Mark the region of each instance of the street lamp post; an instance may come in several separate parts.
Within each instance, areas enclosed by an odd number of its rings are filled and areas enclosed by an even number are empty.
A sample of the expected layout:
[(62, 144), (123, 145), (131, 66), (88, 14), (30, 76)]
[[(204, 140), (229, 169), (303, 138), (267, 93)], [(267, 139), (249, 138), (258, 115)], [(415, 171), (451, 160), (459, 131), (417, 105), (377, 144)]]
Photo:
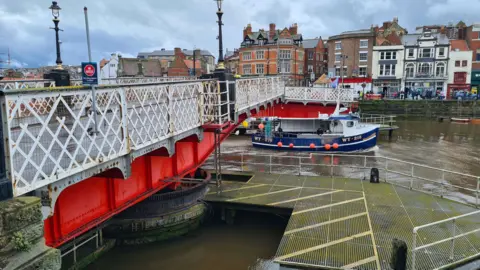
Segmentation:
[(213, 0), (217, 2), (217, 5), (218, 9), (216, 13), (218, 17), (218, 24), (219, 32), (218, 36), (219, 44), (219, 53), (218, 64), (217, 69), (222, 69), (222, 71), (225, 67), (224, 66), (223, 47), (222, 27), (222, 18), (223, 14), (222, 7), (223, 0)]
[(57, 69), (62, 69), (62, 64), (60, 48), (59, 31), (63, 31), (58, 27), (60, 21), (59, 18), (59, 13), (61, 9), (58, 5), (56, 1), (52, 1), (52, 4), (49, 9), (51, 9), (53, 17), (54, 17), (53, 20), (55, 27), (50, 29), (56, 30), (55, 31), (56, 39), (56, 53), (57, 57), (56, 59)]

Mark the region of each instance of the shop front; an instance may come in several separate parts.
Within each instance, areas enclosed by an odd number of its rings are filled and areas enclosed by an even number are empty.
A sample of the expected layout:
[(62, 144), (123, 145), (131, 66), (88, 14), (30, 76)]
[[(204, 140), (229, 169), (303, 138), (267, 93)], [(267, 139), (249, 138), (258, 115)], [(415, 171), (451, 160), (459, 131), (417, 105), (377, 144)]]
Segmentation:
[(386, 98), (400, 98), (402, 92), (403, 92), (401, 88), (401, 80), (399, 79), (377, 79), (373, 81), (373, 92), (377, 94), (383, 94), (384, 90), (386, 90)]
[(472, 93), (478, 94), (478, 90), (480, 87), (480, 70), (473, 70), (471, 73), (471, 89)]

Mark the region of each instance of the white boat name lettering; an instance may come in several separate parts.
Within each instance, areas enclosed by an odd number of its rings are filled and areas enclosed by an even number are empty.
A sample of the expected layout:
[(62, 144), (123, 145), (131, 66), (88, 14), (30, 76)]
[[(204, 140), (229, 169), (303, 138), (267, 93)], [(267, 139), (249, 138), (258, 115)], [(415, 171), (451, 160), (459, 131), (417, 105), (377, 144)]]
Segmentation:
[(362, 139), (362, 136), (360, 135), (358, 136), (352, 137), (342, 138), (343, 143), (344, 142), (348, 142), (357, 141)]

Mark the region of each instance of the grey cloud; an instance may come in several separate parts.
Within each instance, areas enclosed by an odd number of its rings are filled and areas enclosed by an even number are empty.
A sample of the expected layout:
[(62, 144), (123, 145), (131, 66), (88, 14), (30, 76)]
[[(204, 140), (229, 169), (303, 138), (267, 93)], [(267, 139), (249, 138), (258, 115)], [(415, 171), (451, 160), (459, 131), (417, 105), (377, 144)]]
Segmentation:
[[(60, 33), (62, 42), (62, 57), (65, 64), (78, 64), (87, 59), (83, 11), (83, 6), (88, 6), (91, 30), (92, 50), (94, 59), (98, 61), (113, 52), (135, 55), (141, 51), (174, 47), (191, 48), (195, 47), (210, 50), (215, 56), (218, 52), (217, 41), (216, 6), (213, 0), (176, 0), (172, 1), (138, 0), (85, 0), (81, 1), (65, 0), (57, 0), (62, 8), (60, 25), (65, 31)], [(243, 28), (250, 22), (254, 29), (267, 28), (270, 22), (275, 22), (278, 28), (287, 27), (295, 22), (299, 22), (299, 30), (305, 38), (320, 36), (331, 36), (343, 31), (369, 27), (372, 24), (380, 24), (397, 16), (401, 25), (412, 31), (417, 25), (454, 22), (461, 19), (470, 23), (475, 22), (476, 14), (468, 11), (480, 6), (480, 0), (287, 0), (224, 0), (224, 48), (232, 49), (237, 48), (241, 40)], [(8, 46), (16, 63), (26, 63), (29, 67), (49, 64), (55, 61), (54, 32), (48, 28), (53, 26), (49, 9), (50, 1), (23, 0), (19, 1), (0, 1), (0, 52), (5, 52)]]

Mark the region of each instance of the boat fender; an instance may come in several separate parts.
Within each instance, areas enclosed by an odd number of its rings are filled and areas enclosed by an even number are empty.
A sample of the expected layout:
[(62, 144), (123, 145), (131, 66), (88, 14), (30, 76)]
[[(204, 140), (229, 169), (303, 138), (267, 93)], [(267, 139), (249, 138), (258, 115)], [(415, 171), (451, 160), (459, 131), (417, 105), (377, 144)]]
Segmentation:
[(281, 142), (279, 142), (277, 143), (278, 147), (283, 147), (283, 143)]
[(291, 142), (289, 145), (290, 148), (293, 148), (294, 146), (293, 142), (292, 144)]
[(311, 149), (314, 149), (315, 148), (315, 144), (313, 143), (311, 143), (310, 146)]
[(330, 150), (331, 149), (331, 145), (329, 144), (325, 144), (324, 147), (326, 150)]
[(332, 145), (333, 149), (338, 149), (339, 145), (336, 143), (335, 143)]

